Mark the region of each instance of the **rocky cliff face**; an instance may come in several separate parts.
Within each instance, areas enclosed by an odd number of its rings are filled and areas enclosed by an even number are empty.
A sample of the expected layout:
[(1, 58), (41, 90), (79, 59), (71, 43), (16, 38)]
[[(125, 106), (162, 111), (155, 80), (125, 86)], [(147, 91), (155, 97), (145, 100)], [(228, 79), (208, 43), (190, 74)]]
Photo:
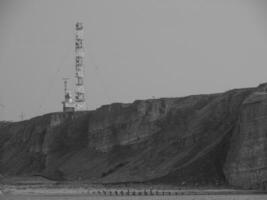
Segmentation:
[(67, 179), (71, 180), (84, 179), (94, 182), (109, 183), (130, 182), (173, 183), (183, 185), (208, 185), (229, 184), (234, 186), (251, 187), (258, 187), (267, 180), (267, 166), (266, 155), (267, 137), (266, 132), (267, 94), (265, 90), (266, 84), (255, 88), (232, 90), (221, 94), (205, 95), (198, 95), (181, 98), (170, 98), (136, 101), (131, 104), (122, 104), (118, 103), (104, 106), (94, 111), (70, 113), (52, 113), (25, 121), (7, 124), (0, 126), (0, 173), (8, 175), (28, 175), (39, 174), (54, 179)]
[(236, 123), (235, 129), (232, 137), (231, 146), (228, 153), (227, 160), (224, 166), (227, 178), (231, 184), (236, 185), (242, 186), (248, 188), (259, 187), (263, 183), (267, 184), (267, 94), (266, 85), (260, 85), (256, 90), (243, 101), (239, 115), (239, 119)]

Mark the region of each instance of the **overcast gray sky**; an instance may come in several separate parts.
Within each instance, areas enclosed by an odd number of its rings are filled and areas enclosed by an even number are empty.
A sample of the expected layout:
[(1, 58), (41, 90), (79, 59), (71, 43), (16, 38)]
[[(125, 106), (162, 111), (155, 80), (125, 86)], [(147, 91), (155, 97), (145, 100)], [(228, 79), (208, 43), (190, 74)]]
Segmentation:
[[(89, 109), (95, 109), (101, 105), (116, 102), (131, 102), (137, 99), (184, 96), (193, 94), (222, 92), (229, 89), (243, 87), (253, 87), (267, 80), (267, 46), (266, 1), (254, 0), (249, 1), (241, 0), (119, 0), (0, 0), (0, 104), (4, 104), (5, 108), (0, 107), (0, 120), (18, 120), (21, 112), (28, 118), (50, 112), (62, 110), (63, 90), (63, 77), (74, 77), (74, 25), (77, 20), (83, 22), (85, 27), (86, 55), (85, 61), (86, 81), (86, 96)], [(70, 88), (74, 87), (74, 80), (71, 81)]]

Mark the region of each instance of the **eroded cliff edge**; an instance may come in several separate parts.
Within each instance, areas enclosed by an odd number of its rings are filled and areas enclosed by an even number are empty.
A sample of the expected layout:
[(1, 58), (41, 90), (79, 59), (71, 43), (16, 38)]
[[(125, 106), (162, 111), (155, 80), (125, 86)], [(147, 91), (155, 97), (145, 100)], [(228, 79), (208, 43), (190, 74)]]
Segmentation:
[(197, 95), (180, 98), (167, 98), (147, 100), (139, 100), (129, 104), (118, 103), (104, 106), (93, 111), (70, 113), (52, 113), (25, 121), (13, 123), (5, 123), (0, 126), (0, 173), (4, 175), (42, 175), (54, 179), (80, 180), (85, 179), (93, 182), (106, 183), (136, 182), (169, 183), (184, 185), (212, 185), (227, 184), (249, 188), (260, 187), (267, 179), (267, 102), (266, 83), (256, 88), (238, 89), (229, 91), (224, 93), (208, 95)]

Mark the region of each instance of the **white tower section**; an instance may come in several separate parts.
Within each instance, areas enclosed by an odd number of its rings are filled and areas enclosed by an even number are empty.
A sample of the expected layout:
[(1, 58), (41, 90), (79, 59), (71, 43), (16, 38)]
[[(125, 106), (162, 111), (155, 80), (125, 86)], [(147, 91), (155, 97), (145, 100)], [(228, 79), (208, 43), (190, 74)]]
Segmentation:
[(84, 48), (83, 29), (83, 24), (79, 22), (77, 22), (75, 27), (76, 31), (75, 36), (75, 61), (76, 81), (75, 100), (75, 110), (86, 110), (85, 94), (84, 83), (84, 68), (83, 64), (84, 56)]

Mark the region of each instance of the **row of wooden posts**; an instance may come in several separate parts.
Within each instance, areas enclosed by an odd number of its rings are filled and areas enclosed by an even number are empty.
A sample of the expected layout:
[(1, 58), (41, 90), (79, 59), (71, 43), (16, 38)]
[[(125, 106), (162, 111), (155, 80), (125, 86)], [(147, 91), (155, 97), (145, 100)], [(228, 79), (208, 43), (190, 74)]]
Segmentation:
[(181, 193), (182, 192), (174, 191), (173, 191), (155, 190), (92, 190), (94, 191), (89, 191), (87, 192), (91, 195), (104, 196), (154, 196), (152, 195), (159, 196), (163, 196), (180, 195)]

